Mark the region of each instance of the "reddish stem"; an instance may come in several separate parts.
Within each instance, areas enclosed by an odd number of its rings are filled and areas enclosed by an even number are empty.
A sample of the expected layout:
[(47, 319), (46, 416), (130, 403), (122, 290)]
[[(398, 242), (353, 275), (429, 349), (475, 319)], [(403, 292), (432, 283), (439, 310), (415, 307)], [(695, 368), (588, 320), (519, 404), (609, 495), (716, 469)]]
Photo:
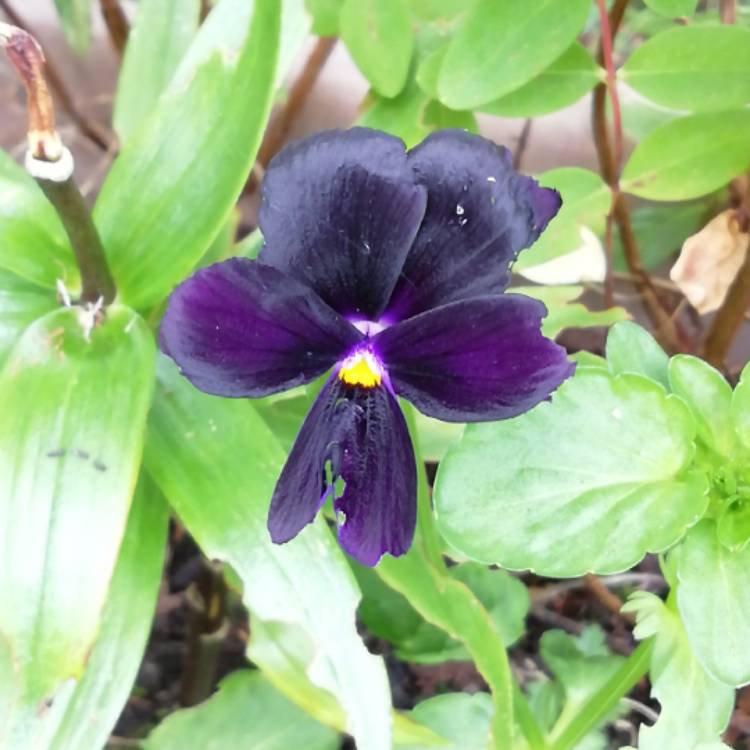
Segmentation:
[(621, 110), (616, 83), (616, 76), (613, 55), (613, 34), (605, 0), (597, 0), (600, 18), (601, 32), (602, 55), (606, 73), (607, 87), (612, 108), (614, 139), (614, 157), (617, 175), (619, 179), (619, 170), (622, 162), (623, 146), (623, 135)]

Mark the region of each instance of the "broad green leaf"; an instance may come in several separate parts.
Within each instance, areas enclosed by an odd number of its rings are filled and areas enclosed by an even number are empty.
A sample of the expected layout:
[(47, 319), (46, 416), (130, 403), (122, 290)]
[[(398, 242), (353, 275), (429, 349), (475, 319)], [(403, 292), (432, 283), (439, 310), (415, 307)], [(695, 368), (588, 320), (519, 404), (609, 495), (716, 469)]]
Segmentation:
[(621, 186), (624, 191), (648, 199), (666, 201), (688, 200), (713, 192), (747, 169), (750, 164), (750, 110), (697, 114), (673, 120), (655, 129), (638, 144), (626, 164), (622, 175)]
[(339, 17), (344, 0), (305, 0), (305, 8), (312, 17), (312, 33), (318, 36), (337, 36), (339, 27)]
[(689, 532), (683, 544), (679, 549), (677, 559), (679, 584), (677, 590), (679, 610), (692, 648), (705, 668), (723, 683), (736, 686), (750, 682), (750, 654), (747, 645), (750, 634), (750, 582), (747, 575), (750, 570), (750, 546), (740, 551), (731, 551), (718, 542), (715, 523), (706, 520)]
[(587, 19), (589, 8), (589, 0), (527, 0), (523, 4), (513, 0), (478, 0), (465, 16), (450, 44), (440, 69), (438, 84), (439, 99), (447, 106), (456, 109), (473, 109), (501, 97), (522, 86), (538, 75), (572, 45)]
[[(160, 388), (151, 415), (145, 456), (147, 468), (206, 556), (226, 561), (244, 581), (243, 600), (252, 614), (254, 632), (260, 622), (294, 627), (308, 654), (307, 675), (316, 686), (334, 694), (346, 714), (347, 728), (363, 750), (390, 750), (389, 689), (382, 660), (369, 654), (356, 631), (355, 612), (360, 594), (342, 553), (322, 518), (302, 531), (293, 541), (283, 545), (272, 544), (265, 524), (270, 498), (286, 455), (250, 402), (216, 398), (201, 393), (179, 376), (173, 364), (164, 359), (159, 369)], [(293, 699), (294, 684), (273, 682)]]
[[(8, 644), (18, 669), (19, 697), (5, 748), (43, 747), (62, 716), (76, 682), (82, 675), (96, 637), (125, 526), (139, 465), (145, 420), (152, 394), (154, 347), (152, 335), (135, 313), (123, 307), (110, 307), (105, 321), (90, 331), (78, 307), (51, 312), (26, 330), (0, 373), (0, 469), (0, 532), (5, 540), (0, 550), (0, 591), (4, 592), (0, 615), (0, 638)], [(45, 701), (53, 708), (39, 711)]]
[(91, 40), (91, 0), (54, 0), (62, 23), (64, 33), (68, 43), (77, 54), (83, 56), (89, 51)]
[(596, 233), (602, 230), (611, 204), (611, 192), (600, 176), (588, 170), (575, 167), (564, 167), (546, 172), (536, 178), (542, 186), (554, 188), (560, 192), (563, 202), (561, 209), (538, 240), (528, 249), (521, 252), (518, 260), (514, 265), (514, 270), (518, 271), (541, 264), (576, 250), (581, 244), (580, 228), (584, 225)]
[(420, 450), (423, 460), (427, 462), (438, 463), (443, 457), (449, 446), (458, 439), (465, 425), (458, 423), (447, 423), (426, 416), (415, 410), (414, 415)]
[(649, 332), (634, 322), (626, 321), (612, 327), (608, 335), (606, 345), (606, 356), (609, 369), (612, 374), (633, 373), (646, 377), (662, 385), (668, 390), (670, 389), (668, 369), (669, 358)]
[(403, 0), (345, 0), (339, 19), (340, 35), (356, 64), (375, 90), (383, 96), (394, 97), (402, 90), (406, 82), (414, 48), (414, 37), (409, 14)]
[[(561, 711), (555, 720), (551, 733), (551, 737), (558, 737), (578, 715), (584, 706), (607, 682), (620, 668), (625, 661), (624, 657), (611, 654), (606, 645), (603, 632), (598, 626), (590, 626), (578, 637), (574, 637), (560, 630), (551, 630), (543, 633), (539, 649), (540, 655), (562, 688), (563, 701)], [(589, 737), (589, 743), (598, 741), (596, 733)]]
[(80, 283), (79, 276), (70, 244), (64, 229), (55, 211), (33, 179), (5, 152), (0, 149), (0, 267), (13, 272), (22, 278), (39, 285), (54, 288), (59, 278), (73, 294), (78, 291)]
[(696, 422), (698, 437), (709, 447), (721, 455), (729, 456), (735, 447), (735, 438), (732, 420), (732, 390), (725, 378), (716, 369), (697, 357), (686, 355), (677, 355), (669, 361), (668, 374), (671, 390), (685, 401), (690, 409)]
[[(125, 145), (103, 186), (95, 207), (95, 216), (122, 299), (138, 309), (157, 303), (197, 263), (227, 219), (247, 177), (267, 119), (273, 91), (279, 38), (279, 4), (273, 0), (256, 0), (243, 47), (236, 53), (222, 43), (215, 24), (204, 25), (193, 43), (202, 55), (213, 49), (206, 62), (195, 52), (191, 58), (202, 62), (190, 75), (190, 66), (184, 62), (150, 118)], [(221, 14), (227, 34), (231, 39), (238, 33)], [(210, 14), (220, 13), (223, 3)]]
[[(632, 227), (639, 247), (643, 266), (648, 270), (655, 268), (679, 251), (686, 239), (697, 232), (706, 224), (707, 218), (715, 215), (719, 211), (711, 212), (711, 206), (701, 200), (681, 204), (649, 205), (637, 207), (631, 214)], [(628, 266), (625, 260), (619, 233), (614, 231), (613, 242), (614, 270), (628, 273)]]
[[(624, 135), (637, 143), (659, 127), (673, 120), (685, 116), (684, 112), (659, 105), (643, 96), (625, 84), (619, 82), (618, 89), (622, 115), (622, 123)], [(611, 111), (609, 102), (606, 107)]]
[(49, 746), (49, 750), (71, 750), (103, 747), (128, 698), (139, 668), (150, 632), (162, 575), (169, 518), (165, 502), (148, 478), (142, 474), (136, 490), (96, 639), (81, 680), (77, 685), (65, 713), (62, 723)]
[[(423, 619), (406, 598), (386, 585), (373, 570), (359, 565), (352, 565), (363, 595), (359, 616), (371, 632), (391, 642), (399, 658), (403, 661), (421, 663), (438, 663), (449, 660), (469, 660), (470, 656), (463, 645)], [(463, 563), (449, 569), (449, 576), (463, 583), (472, 591), (488, 612), (507, 648), (514, 644), (524, 632), (524, 621), (529, 609), (528, 591), (520, 581), (504, 571), (491, 569), (474, 563)]]
[(523, 86), (500, 98), (482, 105), (479, 109), (486, 113), (506, 117), (536, 117), (557, 111), (577, 101), (593, 88), (602, 78), (603, 72), (583, 45), (576, 42), (538, 75)]
[(423, 58), (418, 65), (415, 79), (419, 86), (430, 98), (438, 98), (438, 76), (450, 43), (446, 42), (439, 45)]
[(200, 0), (142, 0), (138, 5), (137, 15), (129, 36), (119, 76), (113, 116), (114, 126), (122, 143), (126, 142), (134, 131), (145, 121), (155, 108), (162, 93), (171, 79), (180, 60), (198, 31), (201, 6)]
[(732, 399), (732, 414), (737, 435), (746, 448), (750, 448), (750, 363), (747, 364), (741, 374), (740, 380), (734, 391)]
[(555, 392), (550, 403), (545, 402), (520, 417), (500, 422), (468, 425), (460, 442), (449, 451), (439, 468), (435, 486), (435, 508), (438, 525), (447, 542), (471, 559), (512, 569), (531, 569), (543, 575), (560, 577), (577, 576), (589, 571), (612, 573), (630, 568), (648, 552), (661, 551), (674, 544), (703, 513), (707, 503), (705, 480), (686, 474), (693, 456), (694, 424), (685, 404), (648, 379), (630, 374), (614, 377), (597, 368), (582, 369)]
[(618, 306), (599, 311), (591, 311), (581, 303), (574, 301), (584, 293), (583, 286), (569, 285), (562, 286), (528, 286), (514, 287), (512, 291), (539, 299), (547, 306), (548, 312), (542, 323), (542, 331), (548, 338), (555, 338), (563, 329), (577, 327), (608, 326), (630, 318), (629, 313), (623, 308)]
[(231, 674), (220, 683), (217, 693), (196, 707), (179, 710), (167, 716), (142, 744), (143, 750), (183, 750), (190, 747), (220, 750), (222, 748), (262, 748), (266, 750), (289, 750), (294, 747), (309, 750), (338, 750), (341, 741), (334, 731), (317, 723), (268, 683), (259, 671), (241, 670)]
[(638, 92), (658, 103), (672, 108), (693, 111), (716, 111), (742, 107), (750, 100), (750, 77), (747, 72), (750, 67), (750, 30), (736, 26), (722, 25), (718, 26), (683, 26), (672, 28), (653, 37), (636, 49), (619, 72), (619, 76)]
[(750, 540), (750, 500), (746, 497), (739, 497), (725, 505), (720, 514), (717, 521), (717, 534), (720, 544), (732, 552), (741, 552), (746, 546)]
[(4, 269), (0, 269), (0, 366), (14, 344), (26, 328), (35, 320), (52, 311), (58, 305), (54, 293), (49, 289), (43, 288), (24, 280), (12, 273)]
[(657, 13), (672, 18), (690, 16), (695, 10), (697, 0), (644, 0), (645, 4)]
[(721, 684), (707, 673), (695, 657), (682, 623), (677, 615), (655, 595), (647, 592), (636, 592), (623, 607), (623, 611), (637, 613), (636, 637), (641, 640), (651, 637), (655, 638), (650, 673), (653, 697), (658, 700), (661, 708), (658, 721), (652, 727), (642, 726), (639, 735), (638, 750), (698, 750), (704, 747), (702, 743), (718, 742), (719, 735), (727, 725), (734, 701), (733, 688)]
[[(492, 713), (492, 699), (487, 693), (480, 692), (473, 695), (462, 693), (448, 693), (430, 698), (419, 703), (411, 713), (414, 719), (431, 728), (449, 741), (440, 745), (441, 750), (486, 750), (490, 746), (490, 724)], [(399, 750), (427, 750), (430, 746), (419, 744), (398, 745)]]

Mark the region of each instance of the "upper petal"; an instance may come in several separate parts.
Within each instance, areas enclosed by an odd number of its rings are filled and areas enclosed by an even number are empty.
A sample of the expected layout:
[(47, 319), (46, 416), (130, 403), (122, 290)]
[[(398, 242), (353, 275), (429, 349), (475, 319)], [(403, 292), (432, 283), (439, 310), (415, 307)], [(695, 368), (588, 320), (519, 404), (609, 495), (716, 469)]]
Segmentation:
[(545, 398), (574, 371), (574, 365), (567, 359), (565, 350), (540, 334), (540, 324), (547, 311), (541, 302), (521, 295), (503, 294), (455, 302), (419, 315), (386, 329), (373, 339), (373, 346), (385, 363), (395, 391), (412, 402), (422, 413), (445, 421), (466, 422), (504, 419), (523, 413)]
[(407, 551), (412, 541), (416, 520), (416, 468), (413, 450), (404, 418), (393, 395), (384, 387), (364, 388), (346, 386), (334, 375), (318, 396), (301, 429), (277, 484), (270, 507), (268, 525), (273, 541), (281, 543), (293, 538), (313, 518), (328, 495), (333, 495), (336, 478), (344, 480), (343, 495), (334, 498), (334, 507), (339, 515), (339, 538), (346, 551), (365, 565), (375, 565), (384, 553), (399, 555)]
[(533, 179), (519, 174), (513, 169), (509, 152), (486, 139), (460, 130), (443, 130), (429, 136), (409, 153), (409, 162), (419, 182), (427, 188), (428, 198), (424, 220), (404, 265), (403, 271), (388, 307), (388, 316), (399, 320), (449, 302), (502, 291), (509, 282), (509, 266), (520, 251), (534, 243), (562, 204), (557, 191), (540, 187)]
[(362, 334), (321, 300), (312, 290), (274, 268), (243, 258), (234, 258), (198, 271), (174, 290), (161, 325), (160, 346), (179, 366), (183, 374), (200, 389), (216, 395), (238, 397), (258, 397), (281, 391), (312, 380), (330, 368), (340, 356), (362, 338)]
[(308, 284), (339, 313), (375, 320), (380, 316), (390, 296), (424, 214), (427, 191), (415, 183), (402, 142), (396, 138), (370, 129), (356, 128), (346, 131), (325, 131), (287, 147), (272, 160), (263, 182), (259, 222), (265, 242), (259, 258)]

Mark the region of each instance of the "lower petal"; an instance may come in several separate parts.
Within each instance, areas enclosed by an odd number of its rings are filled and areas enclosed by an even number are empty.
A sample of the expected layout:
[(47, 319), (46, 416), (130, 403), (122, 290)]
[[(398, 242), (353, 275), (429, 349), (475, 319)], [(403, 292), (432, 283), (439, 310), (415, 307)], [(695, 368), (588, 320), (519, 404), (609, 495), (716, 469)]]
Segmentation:
[(394, 391), (411, 401), (424, 414), (446, 421), (459, 422), (489, 421), (509, 418), (525, 412), (550, 395), (574, 371), (574, 364), (568, 360), (564, 349), (542, 335), (540, 327), (547, 310), (541, 302), (521, 295), (503, 294), (471, 299), (449, 304), (406, 320), (383, 331), (373, 341), (373, 346), (386, 364)]
[(345, 550), (364, 565), (374, 566), (386, 551), (394, 556), (403, 555), (409, 548), (413, 538), (416, 521), (416, 464), (412, 445), (403, 414), (393, 394), (387, 388), (356, 389), (354, 417), (342, 441), (341, 474), (346, 484), (343, 494), (334, 500), (334, 507), (339, 515), (339, 539)]
[(342, 495), (333, 499), (339, 522), (339, 538), (344, 549), (361, 563), (372, 566), (387, 552), (395, 556), (406, 553), (412, 541), (416, 520), (416, 467), (413, 449), (403, 415), (394, 396), (384, 387), (350, 387), (334, 376), (328, 382), (317, 398), (300, 431), (275, 489), (269, 513), (268, 526), (273, 541), (279, 543), (290, 540), (306, 525), (311, 522), (328, 496), (334, 495), (336, 478), (342, 479), (345, 485)]

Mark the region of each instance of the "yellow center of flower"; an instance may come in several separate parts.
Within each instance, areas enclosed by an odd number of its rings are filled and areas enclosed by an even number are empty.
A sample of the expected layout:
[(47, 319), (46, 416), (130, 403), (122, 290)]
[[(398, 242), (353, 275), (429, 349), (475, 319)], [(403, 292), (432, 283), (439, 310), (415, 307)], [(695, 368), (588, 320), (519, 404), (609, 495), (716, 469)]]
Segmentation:
[(349, 357), (343, 362), (338, 374), (339, 379), (348, 385), (355, 386), (360, 386), (366, 388), (372, 388), (380, 385), (382, 380), (382, 371), (378, 363), (370, 352), (366, 351), (360, 351)]

